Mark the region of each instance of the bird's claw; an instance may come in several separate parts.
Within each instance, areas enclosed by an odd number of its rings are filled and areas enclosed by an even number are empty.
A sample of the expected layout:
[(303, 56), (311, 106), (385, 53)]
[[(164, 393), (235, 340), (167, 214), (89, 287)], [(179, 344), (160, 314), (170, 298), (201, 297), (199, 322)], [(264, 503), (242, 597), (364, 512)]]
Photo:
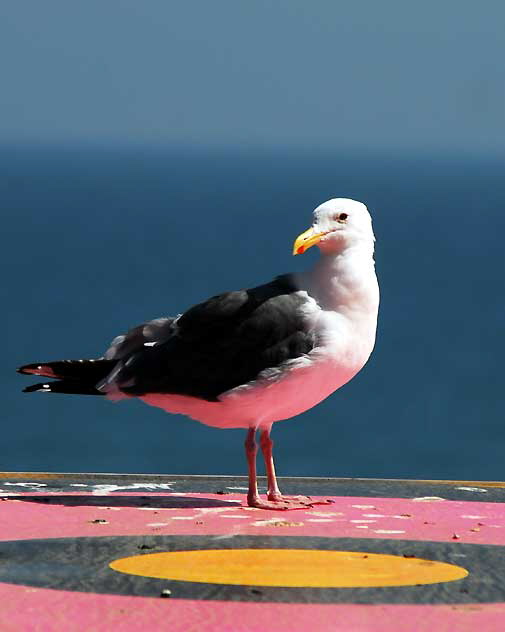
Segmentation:
[(312, 505), (306, 503), (302, 503), (294, 501), (286, 500), (280, 500), (276, 501), (268, 500), (263, 500), (259, 497), (254, 499), (248, 500), (248, 505), (255, 508), (279, 511), (283, 511), (295, 509), (306, 509), (311, 507)]
[(248, 498), (248, 505), (255, 508), (282, 511), (298, 509), (309, 509), (316, 505), (325, 505), (332, 504), (333, 501), (328, 499), (322, 500), (315, 500), (307, 496), (284, 496), (280, 494), (269, 494), (267, 500), (262, 500), (259, 496), (257, 497)]

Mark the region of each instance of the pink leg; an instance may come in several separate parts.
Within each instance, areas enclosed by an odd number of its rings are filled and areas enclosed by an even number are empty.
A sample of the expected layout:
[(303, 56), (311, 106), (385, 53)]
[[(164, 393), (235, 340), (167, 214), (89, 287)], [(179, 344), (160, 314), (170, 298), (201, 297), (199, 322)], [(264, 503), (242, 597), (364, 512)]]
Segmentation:
[(248, 493), (247, 498), (249, 506), (255, 506), (255, 502), (259, 501), (259, 496), (257, 484), (256, 459), (257, 449), (255, 437), (256, 429), (254, 428), (250, 428), (247, 434), (245, 444), (245, 448), (248, 465)]
[(327, 501), (315, 501), (306, 496), (284, 496), (280, 491), (277, 482), (274, 462), (273, 457), (273, 442), (270, 436), (270, 430), (262, 430), (261, 435), (260, 443), (265, 463), (268, 489), (267, 487), (268, 500), (286, 506), (291, 509), (304, 508), (310, 507), (315, 504), (331, 504)]
[(268, 500), (262, 500), (258, 494), (256, 465), (257, 447), (255, 439), (256, 429), (251, 427), (248, 431), (245, 443), (245, 448), (248, 465), (248, 476), (249, 482), (247, 500), (249, 506), (261, 509), (285, 510), (290, 509), (306, 509), (314, 504), (327, 504), (326, 502), (314, 501), (307, 497), (283, 497), (279, 489), (277, 484), (272, 452), (273, 445), (269, 431), (263, 430), (261, 434), (261, 447), (265, 461), (268, 485)]
[(277, 501), (282, 499), (282, 495), (277, 484), (275, 468), (273, 457), (273, 442), (268, 431), (262, 429), (261, 434), (260, 443), (265, 463), (267, 479), (267, 489), (268, 499)]
[(248, 474), (249, 480), (247, 500), (249, 506), (261, 509), (265, 509), (284, 510), (292, 508), (307, 508), (307, 504), (294, 507), (282, 501), (266, 500), (261, 499), (258, 492), (257, 481), (256, 463), (257, 447), (255, 439), (256, 428), (249, 428), (245, 443), (245, 448), (248, 465)]

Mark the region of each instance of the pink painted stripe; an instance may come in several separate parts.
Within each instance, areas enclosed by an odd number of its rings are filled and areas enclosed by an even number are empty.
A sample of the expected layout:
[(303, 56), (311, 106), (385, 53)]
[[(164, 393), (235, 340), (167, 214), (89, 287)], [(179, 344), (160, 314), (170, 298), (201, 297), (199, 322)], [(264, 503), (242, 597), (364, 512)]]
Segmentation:
[[(109, 497), (116, 507), (112, 508), (85, 505), (71, 506), (25, 502), (16, 497), (0, 502), (2, 521), (0, 528), (0, 540), (36, 538), (116, 535), (164, 534), (177, 535), (181, 534), (214, 535), (226, 534), (245, 535), (307, 535), (329, 537), (350, 537), (462, 542), (505, 545), (505, 504), (463, 501), (435, 501), (419, 502), (407, 499), (348, 497), (335, 497), (333, 505), (317, 506), (310, 510), (279, 512), (250, 509), (240, 506), (174, 509), (129, 507), (118, 504), (118, 496), (161, 496), (170, 498), (172, 494), (115, 493)], [(185, 494), (185, 497), (223, 499), (243, 502), (243, 495)], [(49, 494), (41, 493), (28, 495), (45, 496)], [(51, 494), (52, 500), (59, 495)], [(107, 523), (96, 523), (98, 519)]]
[[(305, 511), (273, 512), (254, 510), (239, 506), (173, 509), (127, 507), (118, 503), (118, 496), (162, 496), (170, 498), (172, 494), (124, 493), (110, 495), (114, 508), (83, 505), (71, 506), (23, 502), (17, 495), (0, 503), (1, 516), (0, 540), (40, 538), (115, 535), (174, 534), (302, 535), (466, 542), (501, 545), (505, 544), (505, 504), (461, 501), (417, 501), (402, 499), (347, 497), (335, 497), (334, 504)], [(375, 605), (267, 604), (200, 601), (87, 594), (0, 584), (0, 631), (7, 632), (56, 630), (131, 631), (139, 629), (184, 631), (193, 629), (205, 632), (310, 632), (328, 631), (343, 632), (390, 632), (395, 629), (413, 632), (473, 632), (477, 629), (493, 632), (505, 631), (505, 604), (423, 605)], [(189, 497), (243, 502), (243, 495), (184, 494)], [(39, 493), (42, 497), (57, 494)]]
[(87, 594), (0, 584), (0, 629), (4, 632), (79, 632), (83, 631), (104, 632), (132, 632), (138, 630), (182, 632), (194, 631), (205, 632), (390, 632), (398, 630), (412, 632), (472, 632), (479, 630), (487, 632), (502, 632), (505, 628), (505, 604), (435, 605), (350, 605), (264, 604), (228, 602), (216, 602)]

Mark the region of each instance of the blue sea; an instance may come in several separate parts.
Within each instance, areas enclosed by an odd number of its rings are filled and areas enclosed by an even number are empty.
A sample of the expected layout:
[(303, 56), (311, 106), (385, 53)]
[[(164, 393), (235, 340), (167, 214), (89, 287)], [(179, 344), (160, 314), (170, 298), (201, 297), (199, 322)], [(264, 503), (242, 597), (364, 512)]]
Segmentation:
[(114, 336), (145, 320), (178, 312), (218, 292), (259, 284), (276, 275), (309, 266), (317, 252), (291, 257), (292, 240), (309, 225), (312, 208), (330, 197), (352, 197), (366, 202), (373, 215), (381, 302), (376, 350), (364, 370), (351, 382), (313, 410), (274, 427), (278, 471), (281, 475), (501, 479), (505, 477), (504, 369), (505, 343), (505, 180), (500, 159), (457, 156), (419, 156), (283, 150), (219, 150), (131, 147), (2, 147), (0, 151), (0, 197), (2, 224), (2, 423), (0, 447), (0, 470), (86, 471), (207, 474), (245, 474), (242, 431), (220, 430), (131, 401), (113, 404), (101, 398), (21, 393), (30, 380), (14, 372), (24, 362), (99, 356)]

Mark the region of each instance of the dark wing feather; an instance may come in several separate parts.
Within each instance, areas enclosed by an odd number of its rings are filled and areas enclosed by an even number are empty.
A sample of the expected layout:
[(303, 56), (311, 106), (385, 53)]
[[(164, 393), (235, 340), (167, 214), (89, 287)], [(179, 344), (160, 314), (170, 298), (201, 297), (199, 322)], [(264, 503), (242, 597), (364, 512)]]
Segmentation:
[(176, 318), (170, 317), (158, 318), (147, 322), (133, 328), (123, 335), (117, 336), (112, 342), (110, 346), (104, 355), (105, 360), (120, 360), (126, 358), (133, 353), (143, 348), (146, 343), (156, 342), (158, 344), (168, 339), (173, 333), (173, 323)]
[(141, 395), (155, 392), (187, 395), (214, 401), (224, 392), (253, 380), (264, 370), (310, 352), (314, 346), (314, 336), (307, 326), (299, 309), (305, 299), (299, 293), (290, 276), (286, 275), (275, 279), (270, 283), (250, 289), (221, 294), (191, 308), (175, 321), (169, 319), (159, 325), (157, 332), (153, 330), (150, 342), (156, 342), (153, 346), (145, 346), (145, 326), (135, 327), (106, 357), (120, 358), (120, 364), (111, 377), (120, 390), (130, 395)]

